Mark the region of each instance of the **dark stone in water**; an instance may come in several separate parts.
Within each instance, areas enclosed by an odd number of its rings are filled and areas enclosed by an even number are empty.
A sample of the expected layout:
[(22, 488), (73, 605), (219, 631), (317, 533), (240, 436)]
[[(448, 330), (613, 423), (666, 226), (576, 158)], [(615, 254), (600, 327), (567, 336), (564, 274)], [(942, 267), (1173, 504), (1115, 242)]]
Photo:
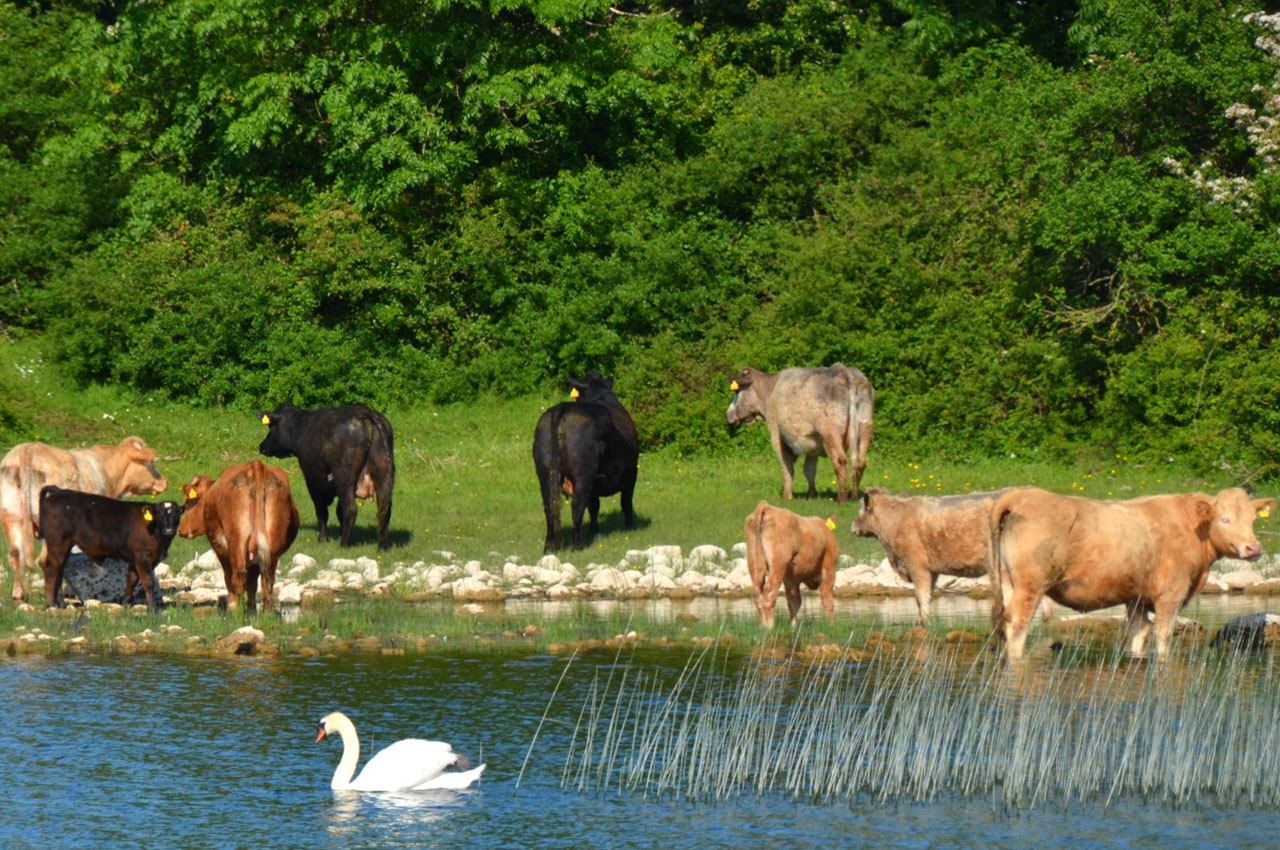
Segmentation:
[(1257, 650), (1266, 647), (1280, 646), (1280, 614), (1264, 612), (1242, 616), (1231, 620), (1221, 627), (1210, 643), (1210, 648), (1235, 648), (1243, 650)]

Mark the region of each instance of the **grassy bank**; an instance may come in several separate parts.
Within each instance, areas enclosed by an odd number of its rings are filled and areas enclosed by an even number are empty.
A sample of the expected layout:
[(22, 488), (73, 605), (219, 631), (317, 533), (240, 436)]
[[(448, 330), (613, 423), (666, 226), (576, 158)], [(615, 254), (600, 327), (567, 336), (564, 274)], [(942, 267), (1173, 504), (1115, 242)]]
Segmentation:
[[(533, 427), (540, 412), (563, 397), (550, 395), (491, 399), (467, 406), (421, 406), (386, 411), (396, 431), (397, 475), (392, 523), (394, 547), (387, 553), (377, 553), (371, 505), (361, 511), (352, 548), (342, 552), (335, 542), (317, 543), (314, 513), (295, 460), (279, 462), (290, 474), (304, 524), (293, 549), (323, 559), (366, 555), (392, 561), (430, 561), (439, 549), (495, 565), (511, 554), (530, 564), (540, 556), (545, 527), (531, 456)], [(179, 406), (101, 386), (76, 387), (65, 382), (43, 354), (38, 341), (0, 340), (0, 368), (14, 386), (11, 413), (20, 426), (9, 431), (9, 443), (37, 439), (66, 447), (116, 441), (136, 433), (159, 451), (158, 465), (171, 482), (168, 498), (178, 498), (178, 487), (197, 473), (216, 475), (225, 466), (254, 459), (265, 430), (251, 412)], [(688, 548), (708, 542), (728, 549), (742, 538), (742, 521), (761, 498), (779, 502), (780, 476), (763, 424), (746, 429), (733, 455), (685, 457), (670, 451), (642, 452), (636, 498), (639, 528), (623, 530), (616, 496), (602, 502), (602, 534), (583, 552), (562, 552), (563, 559), (577, 564), (618, 562), (627, 550), (668, 543)], [(939, 495), (1027, 484), (1100, 498), (1190, 490), (1213, 490), (1241, 483), (1227, 473), (1198, 477), (1172, 461), (1146, 466), (1120, 456), (1065, 465), (1024, 457), (987, 458), (965, 463), (939, 460), (910, 447), (881, 442), (873, 444), (863, 486), (882, 486), (896, 492)], [(828, 461), (819, 461), (820, 500), (797, 500), (789, 506), (800, 513), (835, 514), (841, 550), (863, 561), (878, 560), (883, 554), (876, 541), (856, 538), (848, 531), (857, 504), (836, 505), (834, 477)], [(178, 540), (172, 546), (170, 562), (183, 562), (208, 547), (204, 540)], [(1274, 537), (1274, 518), (1257, 523), (1265, 547)], [(263, 407), (273, 407), (279, 399), (263, 399)], [(617, 387), (625, 403), (628, 388)]]

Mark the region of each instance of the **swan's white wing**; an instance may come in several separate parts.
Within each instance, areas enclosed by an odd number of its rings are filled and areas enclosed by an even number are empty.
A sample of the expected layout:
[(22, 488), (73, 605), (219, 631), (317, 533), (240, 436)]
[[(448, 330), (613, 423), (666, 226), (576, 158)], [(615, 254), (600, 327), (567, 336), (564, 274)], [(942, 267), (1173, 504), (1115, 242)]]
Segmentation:
[(414, 789), (438, 776), (455, 763), (457, 756), (448, 743), (418, 739), (406, 739), (397, 742), (378, 752), (367, 764), (351, 785), (353, 790), (376, 791), (393, 791)]
[(483, 764), (473, 769), (465, 771), (454, 771), (444, 772), (432, 779), (420, 785), (415, 786), (414, 790), (460, 790), (468, 788), (474, 782), (479, 779), (486, 766)]

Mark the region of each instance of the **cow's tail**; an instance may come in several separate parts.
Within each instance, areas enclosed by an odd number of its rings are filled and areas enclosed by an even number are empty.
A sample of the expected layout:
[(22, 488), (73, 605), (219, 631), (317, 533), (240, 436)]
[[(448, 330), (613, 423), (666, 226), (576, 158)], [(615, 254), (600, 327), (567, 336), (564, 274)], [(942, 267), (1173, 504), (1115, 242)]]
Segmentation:
[(269, 547), (266, 543), (266, 523), (265, 506), (266, 474), (264, 465), (259, 461), (255, 460), (252, 465), (252, 471), (249, 483), (250, 492), (249, 531), (246, 541), (246, 564), (256, 566), (261, 570), (265, 559), (270, 559)]
[(848, 412), (844, 442), (847, 453), (851, 482), (852, 498), (860, 498), (860, 479), (866, 465), (866, 460), (873, 434), (874, 390), (870, 382), (859, 369), (844, 366), (848, 388)]
[(767, 556), (767, 548), (762, 544), (765, 531), (766, 514), (770, 507), (767, 501), (761, 501), (748, 517), (744, 525), (744, 535), (747, 547), (747, 561), (755, 592), (762, 592), (770, 572)]
[(548, 539), (559, 541), (561, 533), (561, 505), (562, 475), (559, 455), (560, 443), (560, 428), (564, 410), (561, 405), (556, 405), (548, 411), (550, 415), (547, 430), (541, 434), (547, 443), (544, 447), (548, 460), (548, 465), (541, 482), (543, 499), (549, 525)]
[[(1002, 579), (1007, 567), (1002, 550), (1002, 542), (1006, 521), (1012, 510), (1012, 493), (1007, 493), (996, 499), (993, 505), (990, 522), (990, 543), (988, 557), (988, 575), (992, 597), (991, 619), (994, 639), (997, 643), (1005, 639), (1005, 604)], [(1012, 584), (1012, 574), (1010, 580)]]
[(390, 423), (385, 416), (378, 414), (370, 419), (374, 431), (370, 444), (370, 449), (366, 459), (365, 470), (373, 477), (377, 509), (377, 524), (380, 538), (379, 545), (384, 548), (389, 544), (387, 534), (390, 524), (395, 473), (394, 452), (394, 435)]

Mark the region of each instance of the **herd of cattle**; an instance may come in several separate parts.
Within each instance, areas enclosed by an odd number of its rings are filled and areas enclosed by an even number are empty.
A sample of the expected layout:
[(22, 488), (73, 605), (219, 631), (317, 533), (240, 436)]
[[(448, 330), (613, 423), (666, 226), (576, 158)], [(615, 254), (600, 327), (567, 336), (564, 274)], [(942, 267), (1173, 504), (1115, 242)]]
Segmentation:
[[(1081, 612), (1123, 604), (1127, 609), (1131, 652), (1141, 654), (1154, 619), (1157, 655), (1166, 654), (1177, 611), (1204, 586), (1211, 564), (1223, 556), (1254, 561), (1263, 554), (1252, 525), (1276, 507), (1276, 499), (1251, 499), (1242, 488), (1101, 502), (1027, 487), (946, 497), (897, 497), (880, 488), (860, 489), (873, 429), (874, 389), (862, 371), (837, 363), (830, 367), (789, 369), (773, 374), (746, 367), (730, 381), (734, 396), (725, 416), (731, 427), (764, 420), (782, 470), (784, 499), (792, 499), (795, 460), (803, 455), (808, 497), (814, 497), (817, 457), (827, 456), (835, 469), (838, 502), (860, 499), (853, 533), (880, 541), (893, 568), (914, 586), (920, 624), (926, 622), (938, 575), (989, 576), (993, 593), (993, 626), (1012, 658), (1021, 658), (1031, 617), (1046, 597)], [(207, 537), (223, 568), (230, 609), (244, 596), (251, 611), (260, 586), (264, 608), (271, 609), (276, 564), (298, 534), (299, 516), (285, 471), (257, 460), (228, 467), (214, 480), (199, 474), (183, 489), (183, 502), (133, 503), (120, 497), (159, 495), (170, 485), (155, 467), (155, 451), (135, 436), (118, 444), (66, 451), (36, 441), (15, 446), (0, 462), (0, 523), (8, 540), (14, 600), (24, 600), (23, 573), (35, 565), (34, 540), (45, 541), (40, 560), (48, 606), (63, 605), (63, 571), (73, 545), (93, 559), (116, 558), (128, 563), (127, 593), (140, 584), (151, 607), (158, 602), (153, 568), (165, 557), (174, 535)], [(633, 528), (639, 448), (635, 423), (612, 391), (612, 380), (590, 371), (581, 381), (568, 380), (573, 400), (548, 408), (537, 421), (532, 449), (546, 520), (545, 552), (561, 546), (561, 496), (571, 500), (572, 546), (583, 547), (582, 514), (589, 514), (589, 535), (597, 534), (600, 498), (619, 493), (625, 528)], [(341, 546), (350, 545), (359, 502), (376, 499), (379, 548), (387, 549), (395, 472), (392, 427), (384, 415), (364, 405), (303, 410), (283, 404), (258, 414), (269, 430), (258, 451), (271, 458), (296, 457), (316, 512), (319, 541), (328, 539), (328, 507), (337, 499)], [(834, 518), (804, 517), (761, 501), (744, 522), (747, 562), (762, 627), (772, 628), (777, 595), (784, 588), (793, 625), (801, 605), (801, 584), (818, 590), (828, 620), (833, 617), (833, 588), (839, 549)]]

